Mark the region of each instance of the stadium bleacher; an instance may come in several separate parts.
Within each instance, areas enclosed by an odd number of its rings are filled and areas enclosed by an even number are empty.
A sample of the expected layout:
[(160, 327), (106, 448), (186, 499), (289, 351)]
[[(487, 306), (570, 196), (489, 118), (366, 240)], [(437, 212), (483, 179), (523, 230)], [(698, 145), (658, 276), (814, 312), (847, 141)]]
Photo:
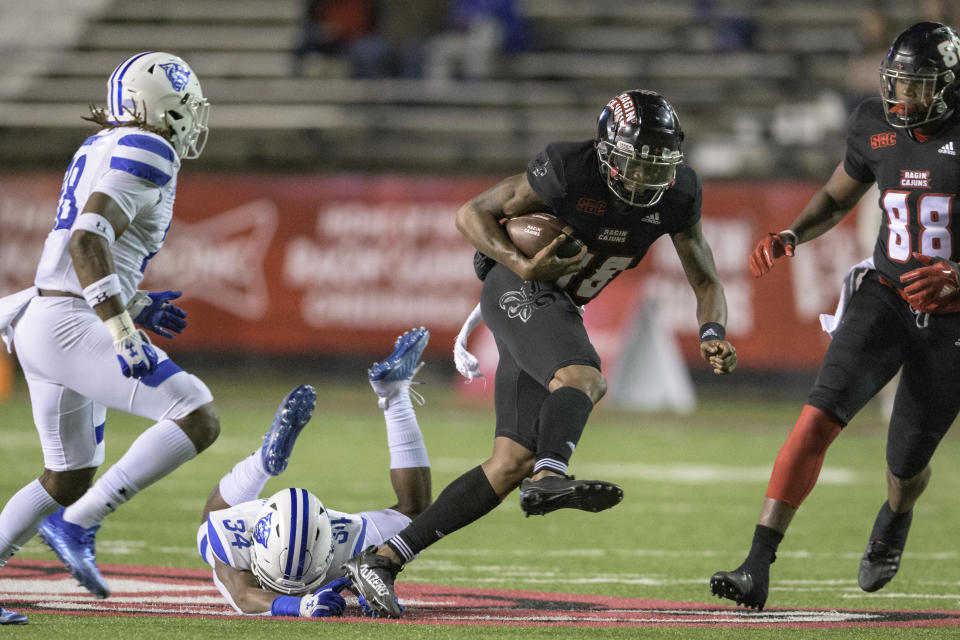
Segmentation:
[[(354, 79), (346, 59), (310, 54), (301, 75), (291, 74), (292, 55), (301, 31), (301, 0), (142, 0), (135, 2), (96, 0), (21, 2), (0, 2), (0, 49), (10, 62), (0, 69), (0, 164), (7, 170), (59, 166), (89, 128), (81, 119), (90, 103), (103, 103), (103, 75), (132, 52), (157, 48), (174, 52), (191, 62), (212, 102), (210, 141), (201, 164), (207, 170), (388, 171), (440, 174), (513, 172), (548, 140), (592, 137), (595, 117), (608, 98), (627, 88), (643, 87), (660, 91), (674, 103), (687, 132), (687, 155), (705, 177), (821, 177), (837, 158), (847, 57), (856, 50), (858, 11), (876, 3), (866, 0), (738, 0), (712, 4), (689, 0), (623, 0), (612, 4), (566, 0), (522, 0), (517, 4), (528, 26), (531, 47), (504, 60), (496, 76), (485, 80)], [(750, 26), (752, 38), (742, 47), (718, 40), (719, 29), (731, 19)], [(912, 22), (913, 2), (891, 3), (891, 19), (898, 25)]]

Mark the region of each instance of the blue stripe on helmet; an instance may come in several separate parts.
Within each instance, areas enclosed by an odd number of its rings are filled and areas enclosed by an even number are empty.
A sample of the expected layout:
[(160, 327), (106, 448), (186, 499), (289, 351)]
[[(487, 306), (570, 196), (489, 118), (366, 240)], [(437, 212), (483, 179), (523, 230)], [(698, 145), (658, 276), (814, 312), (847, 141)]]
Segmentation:
[(302, 493), (303, 513), (301, 528), (301, 544), (299, 554), (297, 572), (297, 579), (301, 579), (305, 572), (305, 566), (307, 553), (311, 540), (308, 540), (308, 527), (310, 519), (308, 493), (306, 489), (299, 489)]
[(162, 140), (152, 136), (143, 134), (129, 134), (122, 137), (118, 142), (118, 146), (123, 146), (135, 148), (150, 152), (163, 158), (171, 162), (175, 161), (175, 154), (173, 149), (170, 144)]
[(289, 579), (293, 570), (293, 558), (295, 554), (296, 544), (297, 521), (298, 517), (296, 489), (290, 487), (291, 510), (290, 508), (291, 516), (287, 555), (287, 559), (284, 576)]
[(163, 187), (172, 179), (171, 175), (151, 165), (139, 161), (113, 156), (110, 161), (110, 168), (123, 171), (135, 176), (149, 181), (158, 187)]
[(121, 109), (122, 101), (122, 80), (125, 73), (134, 62), (144, 56), (155, 52), (149, 51), (134, 56), (128, 59), (126, 63), (121, 63), (114, 71), (110, 79), (111, 91), (111, 100), (115, 100), (116, 104), (111, 106), (111, 110), (114, 115), (118, 117), (122, 115)]

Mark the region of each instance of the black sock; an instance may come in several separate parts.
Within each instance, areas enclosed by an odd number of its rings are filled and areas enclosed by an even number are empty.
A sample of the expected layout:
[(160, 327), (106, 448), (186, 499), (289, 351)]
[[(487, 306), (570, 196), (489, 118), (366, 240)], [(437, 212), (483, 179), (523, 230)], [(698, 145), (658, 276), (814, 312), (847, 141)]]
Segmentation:
[(750, 552), (743, 565), (744, 566), (760, 563), (767, 565), (771, 564), (775, 561), (777, 548), (785, 535), (771, 528), (759, 524), (756, 525)]
[(870, 540), (880, 540), (891, 548), (903, 550), (906, 540), (912, 520), (913, 510), (903, 513), (897, 513), (893, 512), (887, 500), (880, 508), (871, 533)]
[(550, 394), (543, 402), (539, 414), (540, 431), (535, 471), (545, 468), (562, 473), (566, 472), (566, 467), (575, 446), (579, 441), (593, 407), (593, 403), (589, 396), (581, 390), (571, 387), (561, 387)]
[(427, 509), (419, 515), (402, 531), (387, 541), (387, 545), (406, 561), (412, 560), (414, 556), (441, 538), (473, 522), (486, 514), (499, 505), (500, 500), (480, 466), (477, 466), (450, 483)]

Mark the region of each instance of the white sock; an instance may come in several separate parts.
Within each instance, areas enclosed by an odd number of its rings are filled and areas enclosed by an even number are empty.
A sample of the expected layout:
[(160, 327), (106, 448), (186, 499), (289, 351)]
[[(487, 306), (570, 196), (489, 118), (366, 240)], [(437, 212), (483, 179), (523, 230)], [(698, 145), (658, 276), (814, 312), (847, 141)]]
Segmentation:
[(38, 480), (34, 480), (13, 495), (0, 512), (0, 567), (4, 566), (9, 559), (28, 541), (36, 534), (37, 527), (43, 519), (57, 510), (60, 506), (43, 487)]
[(76, 502), (65, 510), (63, 519), (87, 528), (100, 524), (106, 516), (139, 492), (196, 456), (197, 451), (187, 435), (172, 420), (163, 420), (143, 432), (132, 444), (125, 454), (97, 480), (95, 484)]
[(219, 487), (220, 495), (227, 504), (232, 506), (258, 498), (266, 483), (271, 476), (263, 469), (260, 449), (239, 462), (220, 480)]
[(418, 467), (429, 467), (430, 463), (423, 438), (409, 394), (405, 393), (391, 400), (389, 407), (383, 411), (386, 422), (387, 437), (391, 460), (390, 469)]

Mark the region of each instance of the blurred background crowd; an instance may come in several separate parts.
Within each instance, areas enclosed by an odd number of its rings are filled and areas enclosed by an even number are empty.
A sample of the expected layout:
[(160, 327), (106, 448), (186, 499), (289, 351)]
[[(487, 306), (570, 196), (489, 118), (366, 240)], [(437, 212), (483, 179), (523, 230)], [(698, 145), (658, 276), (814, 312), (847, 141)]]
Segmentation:
[(89, 102), (102, 102), (102, 75), (133, 50), (172, 50), (193, 64), (214, 107), (211, 123), (217, 144), (210, 144), (201, 169), (277, 169), (499, 174), (517, 169), (548, 140), (591, 137), (596, 114), (611, 96), (629, 88), (650, 88), (672, 100), (686, 130), (688, 159), (705, 178), (820, 178), (834, 163), (843, 138), (839, 136), (850, 102), (876, 91), (878, 65), (893, 36), (915, 20), (933, 19), (956, 24), (960, 3), (950, 0), (629, 0), (594, 2), (575, 0), (120, 0), (0, 0), (0, 164), (12, 169), (61, 163), (75, 143), (62, 132), (83, 129), (79, 117)]
[[(852, 105), (879, 90), (878, 66), (895, 34), (921, 19), (960, 25), (960, 1), (951, 0), (343, 0), (0, 0), (0, 296), (30, 285), (43, 238), (50, 227), (66, 162), (92, 127), (81, 119), (91, 103), (103, 105), (108, 74), (120, 61), (141, 50), (165, 50), (189, 61), (212, 105), (209, 142), (202, 156), (181, 171), (176, 217), (164, 251), (151, 264), (146, 285), (154, 289), (182, 288), (192, 326), (167, 349), (181, 358), (204, 351), (219, 362), (250, 362), (252, 354), (308, 359), (375, 356), (399, 331), (425, 323), (434, 334), (429, 352), (445, 355), (479, 291), (468, 248), (451, 223), (456, 207), (500, 178), (523, 170), (527, 161), (550, 141), (591, 139), (600, 110), (612, 96), (634, 87), (656, 90), (673, 102), (686, 134), (685, 157), (704, 179), (704, 229), (713, 248), (730, 307), (728, 332), (742, 358), (736, 386), (753, 376), (760, 386), (780, 386), (799, 371), (806, 386), (827, 345), (817, 315), (832, 312), (845, 271), (869, 253), (880, 218), (874, 195), (835, 233), (803, 247), (796, 258), (763, 281), (754, 281), (746, 270), (746, 255), (761, 234), (786, 227), (842, 157), (844, 123)], [(718, 384), (699, 361), (693, 300), (670, 243), (657, 243), (640, 267), (619, 278), (608, 308), (592, 303), (587, 320), (613, 384), (611, 399), (647, 397), (654, 405), (689, 406), (691, 394), (687, 367), (706, 384)], [(493, 344), (476, 348), (495, 360)]]

